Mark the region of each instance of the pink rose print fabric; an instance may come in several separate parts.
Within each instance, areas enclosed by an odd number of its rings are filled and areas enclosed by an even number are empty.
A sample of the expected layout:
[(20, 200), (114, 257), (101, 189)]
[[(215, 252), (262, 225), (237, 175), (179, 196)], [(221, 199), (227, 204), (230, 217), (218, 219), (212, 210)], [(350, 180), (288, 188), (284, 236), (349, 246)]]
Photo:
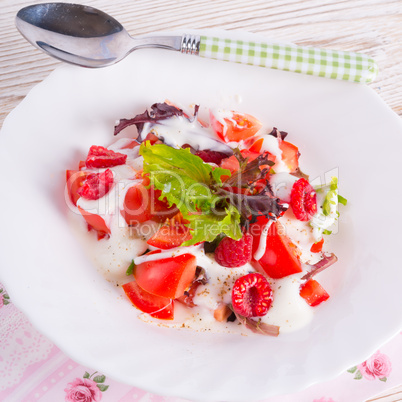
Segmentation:
[(67, 388), (65, 390), (66, 394), (65, 399), (66, 402), (98, 402), (101, 400), (102, 396), (101, 392), (93, 380), (76, 378), (73, 382), (69, 383)]
[(362, 374), (365, 379), (370, 380), (374, 380), (377, 378), (381, 380), (386, 379), (390, 375), (392, 368), (390, 359), (387, 355), (383, 354), (378, 351), (370, 358), (358, 366), (358, 368)]
[(378, 351), (364, 362), (348, 370), (351, 373), (355, 373), (354, 379), (359, 380), (363, 378), (371, 381), (378, 379), (381, 381), (386, 382), (388, 377), (392, 370), (392, 366), (390, 358), (385, 354)]
[(0, 289), (0, 308), (2, 308), (4, 306), (9, 304), (10, 302), (8, 294), (4, 292), (4, 291), (1, 287)]
[(103, 375), (96, 375), (95, 377), (96, 372), (91, 375), (86, 371), (83, 378), (76, 378), (71, 382), (69, 383), (67, 387), (64, 391), (66, 392), (65, 399), (66, 402), (99, 402), (102, 397), (102, 392), (104, 392), (110, 387), (104, 384), (106, 377)]

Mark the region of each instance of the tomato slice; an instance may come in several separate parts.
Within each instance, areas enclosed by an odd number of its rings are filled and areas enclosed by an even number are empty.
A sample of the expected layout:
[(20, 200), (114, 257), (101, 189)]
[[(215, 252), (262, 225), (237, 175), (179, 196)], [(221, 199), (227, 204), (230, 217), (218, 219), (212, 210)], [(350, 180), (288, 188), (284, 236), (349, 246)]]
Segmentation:
[(173, 248), (178, 247), (184, 242), (191, 239), (191, 235), (188, 227), (183, 224), (178, 224), (172, 225), (168, 224), (163, 226), (146, 242), (150, 245), (162, 249), (169, 249)]
[(148, 191), (145, 186), (140, 183), (138, 183), (127, 190), (121, 214), (128, 224), (138, 223), (142, 223), (146, 221), (151, 219), (152, 215), (151, 211), (152, 205), (150, 195)]
[(152, 214), (152, 219), (158, 222), (163, 222), (175, 216), (179, 211), (175, 204), (170, 207), (166, 199), (161, 200), (159, 199), (162, 193), (160, 190), (151, 187), (148, 191), (149, 191), (150, 197), (153, 202), (151, 210)]
[(169, 207), (168, 203), (159, 199), (161, 192), (152, 188), (147, 189), (146, 186), (149, 180), (146, 176), (144, 179), (145, 184), (139, 183), (128, 189), (125, 198), (121, 214), (128, 224), (142, 223), (151, 219), (161, 222), (175, 215), (179, 211), (175, 206)]
[(150, 314), (152, 317), (160, 319), (172, 320), (174, 317), (174, 303), (171, 299), (163, 297), (153, 295), (149, 293), (144, 290), (138, 285), (136, 281), (133, 281), (126, 284), (122, 285), (123, 289), (130, 300), (134, 305), (136, 307), (143, 312)]
[(231, 117), (223, 119), (226, 124), (222, 124), (214, 115), (212, 111), (210, 111), (210, 118), (211, 126), (215, 132), (223, 141), (228, 142), (234, 141), (238, 142), (244, 140), (253, 136), (259, 131), (262, 125), (256, 118), (248, 114), (243, 114), (235, 112), (231, 112)]
[[(281, 149), (282, 153), (282, 160), (289, 169), (291, 173), (296, 171), (299, 166), (299, 162), (298, 161), (299, 157), (299, 153), (298, 148), (294, 145), (286, 141), (280, 141), (279, 144), (279, 148)], [(273, 168), (275, 171), (275, 166)]]
[(109, 229), (104, 220), (101, 216), (96, 214), (90, 213), (78, 206), (78, 208), (80, 212), (86, 221), (89, 226), (93, 229), (97, 231), (100, 235), (109, 234), (111, 233), (110, 229)]
[(78, 191), (82, 186), (86, 179), (86, 178), (91, 172), (76, 170), (66, 170), (66, 180), (67, 190), (71, 201), (75, 206), (80, 196), (78, 193)]
[(152, 145), (156, 144), (157, 143), (161, 143), (161, 142), (157, 136), (151, 132), (149, 133), (148, 133), (143, 142), (149, 141), (151, 144)]
[[(266, 274), (275, 279), (285, 277), (297, 273), (302, 272), (302, 269), (299, 257), (299, 252), (297, 248), (290, 240), (287, 236), (281, 233), (282, 229), (276, 221), (270, 225), (266, 239), (266, 249), (264, 255), (257, 261), (253, 259), (252, 264), (265, 271)], [(250, 232), (253, 236), (253, 256), (259, 245), (262, 232), (268, 220), (266, 217), (258, 217), (256, 223), (250, 225)]]
[(190, 254), (184, 254), (174, 257), (170, 257), (152, 261), (145, 262), (140, 264), (135, 267), (134, 276), (139, 286), (146, 291), (154, 295), (175, 299), (183, 295), (185, 290), (192, 282), (194, 278), (196, 269), (196, 257)]
[(300, 296), (305, 299), (308, 304), (313, 307), (316, 306), (325, 301), (330, 297), (323, 287), (316, 281), (314, 279), (310, 279), (301, 287), (300, 292)]

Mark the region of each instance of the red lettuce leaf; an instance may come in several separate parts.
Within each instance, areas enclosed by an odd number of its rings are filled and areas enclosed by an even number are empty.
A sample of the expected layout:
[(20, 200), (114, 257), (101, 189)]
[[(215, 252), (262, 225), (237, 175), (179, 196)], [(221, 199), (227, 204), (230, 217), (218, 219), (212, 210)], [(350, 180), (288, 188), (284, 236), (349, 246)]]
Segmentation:
[(305, 280), (307, 281), (320, 272), (321, 272), (332, 265), (337, 262), (338, 258), (333, 253), (329, 253), (331, 254), (324, 255), (323, 259), (317, 263), (313, 265), (311, 265), (312, 269), (305, 275), (300, 279)]
[[(151, 122), (156, 123), (162, 120), (170, 118), (174, 116), (184, 116), (183, 110), (182, 110), (174, 106), (169, 105), (166, 103), (156, 103), (151, 106), (151, 111), (146, 110), (144, 113), (138, 115), (131, 119), (121, 119), (117, 125), (114, 130), (114, 135), (118, 134), (124, 129), (129, 126), (134, 125), (137, 127), (138, 133), (138, 141), (141, 142), (141, 134), (143, 129), (144, 123)], [(195, 109), (195, 117), (198, 111), (198, 106)]]
[(245, 317), (241, 315), (234, 312), (238, 321), (248, 329), (255, 333), (265, 335), (277, 337), (278, 336), (280, 331), (280, 327), (275, 325), (272, 325), (261, 322), (261, 318), (257, 321), (247, 317)]
[(248, 158), (244, 158), (238, 149), (234, 149), (234, 154), (238, 160), (240, 167), (238, 171), (234, 174), (227, 180), (225, 182), (226, 185), (240, 187), (238, 188), (252, 186), (255, 182), (261, 179), (265, 178), (268, 173), (268, 168), (260, 169), (260, 166), (273, 166), (274, 162), (268, 159), (269, 157), (269, 153), (265, 152), (252, 161), (248, 163)]
[(227, 201), (236, 207), (241, 215), (246, 220), (250, 220), (250, 223), (254, 223), (258, 216), (266, 216), (267, 218), (276, 220), (276, 218), (282, 216), (287, 209), (287, 207), (281, 204), (279, 199), (272, 196), (269, 186), (266, 186), (263, 191), (256, 195), (248, 195), (231, 192), (221, 188), (217, 190), (217, 194), (225, 197)]
[(268, 134), (275, 137), (280, 138), (283, 140), (285, 139), (288, 134), (288, 133), (283, 131), (279, 131), (275, 126), (272, 131)]
[[(243, 157), (239, 151), (235, 149), (234, 153), (239, 161), (239, 171), (232, 175), (229, 179), (224, 182), (225, 188), (221, 188), (217, 190), (218, 194), (224, 197), (233, 205), (238, 209), (243, 219), (252, 221), (251, 223), (255, 222), (258, 216), (265, 216), (270, 219), (275, 219), (281, 216), (287, 210), (287, 206), (282, 205), (279, 199), (274, 196), (271, 186), (266, 178), (268, 174), (268, 168), (259, 168), (262, 166), (272, 166), (273, 162), (269, 160), (269, 153), (265, 152), (249, 163), (248, 159)], [(252, 193), (244, 194), (235, 190), (241, 188), (249, 188)]]

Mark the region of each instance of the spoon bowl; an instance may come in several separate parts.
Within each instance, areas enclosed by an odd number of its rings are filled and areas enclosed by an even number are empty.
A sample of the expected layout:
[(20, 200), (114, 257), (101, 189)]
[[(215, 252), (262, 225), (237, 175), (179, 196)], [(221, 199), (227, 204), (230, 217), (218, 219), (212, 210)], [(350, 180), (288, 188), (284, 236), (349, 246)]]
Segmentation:
[(136, 39), (132, 38), (120, 23), (109, 15), (92, 7), (77, 4), (59, 3), (46, 3), (29, 6), (20, 10), (16, 17), (16, 27), (31, 44), (57, 59), (85, 67), (102, 67), (114, 64), (121, 60), (134, 50), (141, 47), (160, 47), (171, 48), (172, 44), (175, 45), (174, 50), (181, 50), (181, 37), (166, 37), (168, 40), (158, 42), (158, 37), (152, 39), (150, 38)]

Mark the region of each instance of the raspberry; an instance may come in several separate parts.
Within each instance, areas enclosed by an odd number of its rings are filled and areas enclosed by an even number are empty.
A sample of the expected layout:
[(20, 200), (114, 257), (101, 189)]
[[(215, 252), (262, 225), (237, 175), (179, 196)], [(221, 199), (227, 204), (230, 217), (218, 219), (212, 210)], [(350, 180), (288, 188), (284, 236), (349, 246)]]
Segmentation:
[(96, 200), (104, 196), (110, 189), (114, 181), (113, 178), (113, 173), (109, 168), (102, 173), (97, 173), (88, 175), (86, 180), (82, 186), (78, 190), (78, 194), (84, 198), (90, 200)]
[(221, 265), (225, 267), (233, 268), (242, 266), (251, 261), (252, 253), (252, 247), (253, 239), (252, 235), (246, 233), (241, 239), (237, 241), (226, 236), (219, 244), (215, 250), (215, 260)]
[(87, 168), (103, 168), (116, 166), (121, 165), (126, 163), (127, 155), (115, 152), (104, 147), (100, 146), (93, 145), (90, 149), (85, 163)]
[(266, 315), (271, 305), (272, 299), (272, 290), (266, 278), (261, 273), (251, 273), (237, 279), (232, 290), (232, 304), (235, 312), (245, 317), (253, 317)]
[(311, 217), (317, 213), (317, 209), (316, 192), (306, 179), (302, 178), (295, 182), (292, 188), (290, 205), (296, 218), (301, 221), (308, 221)]
[(229, 156), (225, 154), (224, 153), (210, 150), (199, 150), (201, 151), (197, 151), (195, 155), (200, 157), (205, 163), (215, 163), (216, 165), (220, 165), (221, 161)]

